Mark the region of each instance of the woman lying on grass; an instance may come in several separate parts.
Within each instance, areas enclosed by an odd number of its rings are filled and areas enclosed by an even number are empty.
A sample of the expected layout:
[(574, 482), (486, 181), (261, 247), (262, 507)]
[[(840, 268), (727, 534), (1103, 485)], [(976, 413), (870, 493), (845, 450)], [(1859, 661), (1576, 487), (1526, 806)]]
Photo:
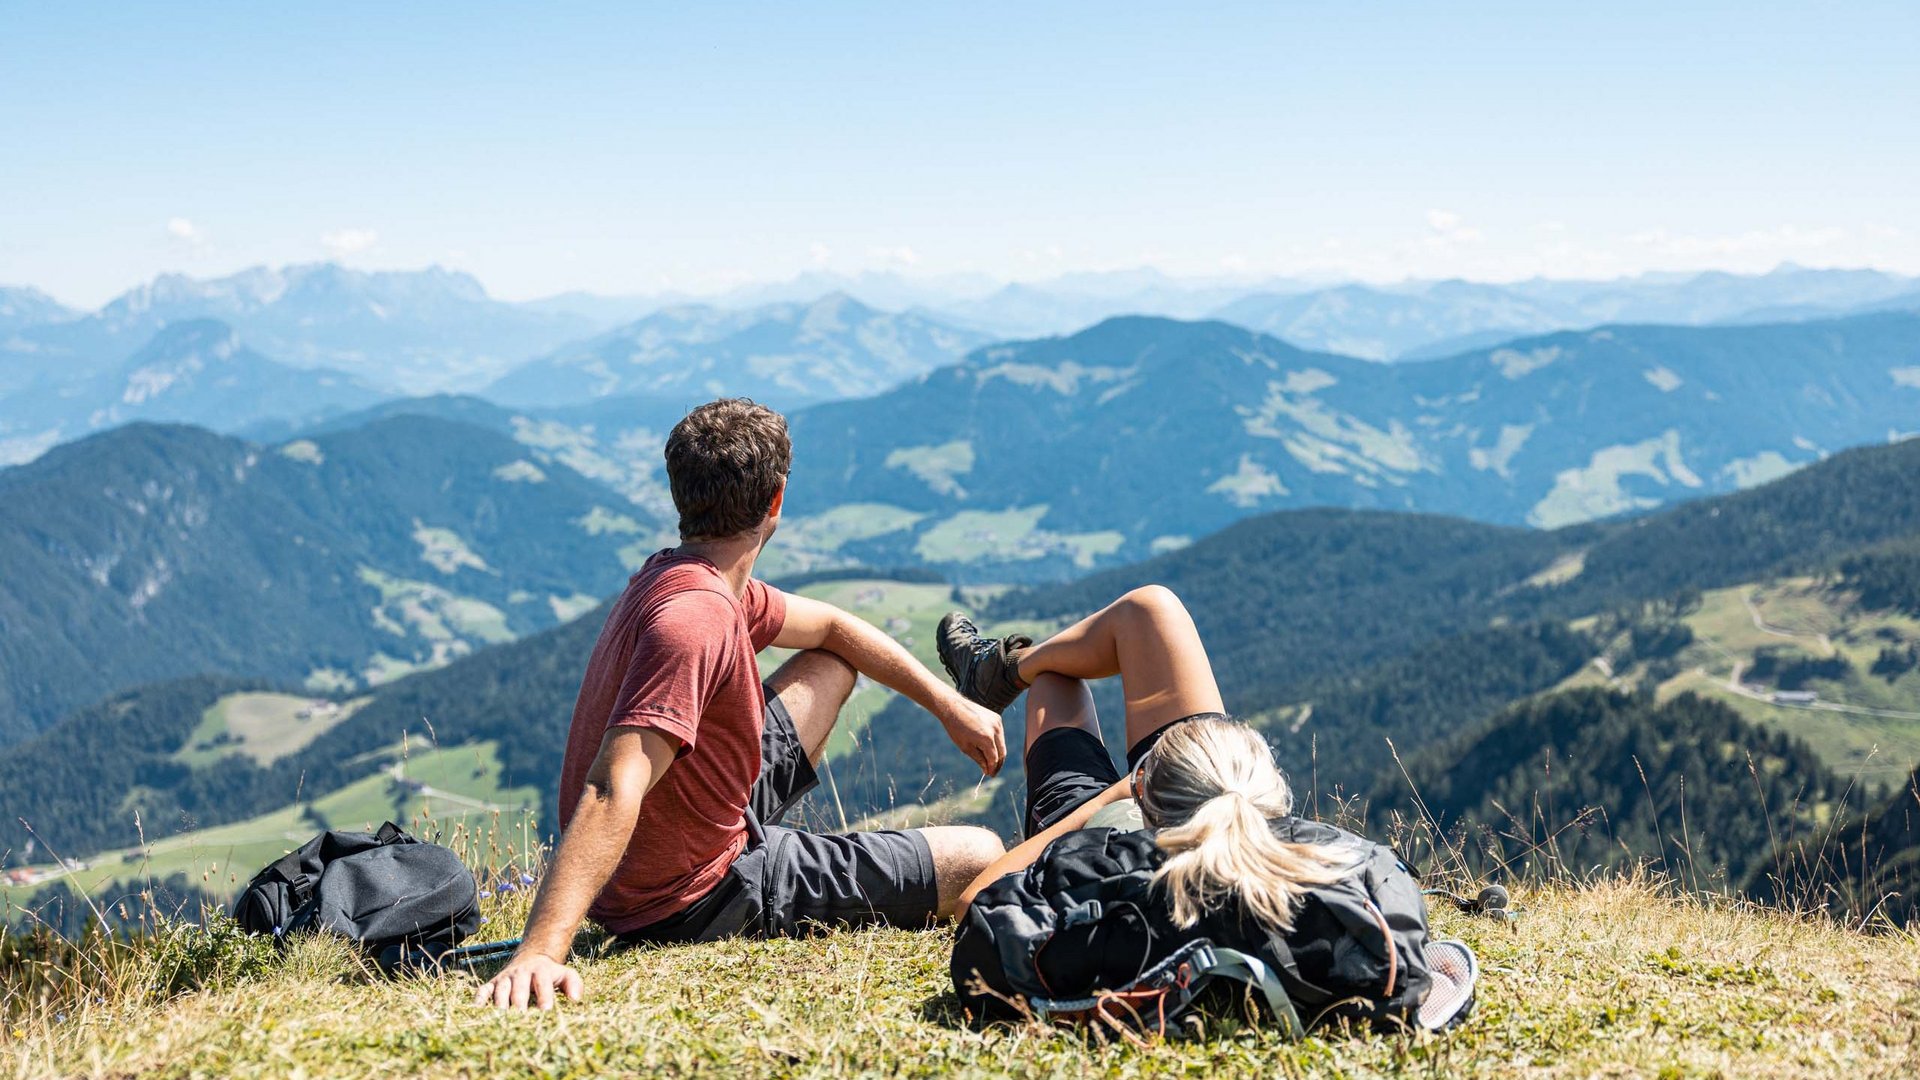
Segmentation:
[[(1175, 594), (1161, 586), (1145, 586), (1037, 645), (1022, 636), (985, 640), (960, 612), (943, 618), (939, 632), (940, 656), (964, 697), (1000, 711), (1026, 690), (1027, 839), (983, 871), (962, 896), (963, 907), (991, 882), (1030, 865), (1053, 839), (1084, 826), (1102, 806), (1136, 797), (1142, 818), (1157, 827), (1159, 844), (1172, 856), (1158, 873), (1179, 922), (1191, 926), (1199, 912), (1234, 894), (1271, 925), (1286, 930), (1301, 886), (1335, 882), (1354, 867), (1356, 852), (1338, 845), (1284, 842), (1267, 824), (1292, 812), (1293, 795), (1260, 734), (1227, 718), (1211, 665), (1190, 615)], [(1129, 779), (1121, 779), (1103, 741), (1087, 680), (1116, 676), (1123, 682)]]
[[(991, 1010), (993, 998), (1078, 999), (1121, 989), (1195, 939), (1253, 957), (1273, 973), (1269, 1003), (1295, 1031), (1333, 1015), (1392, 1026), (1437, 1028), (1458, 1021), (1471, 999), (1472, 957), (1462, 946), (1429, 944), (1419, 883), (1391, 850), (1329, 825), (1292, 816), (1293, 794), (1260, 733), (1228, 718), (1206, 653), (1189, 613), (1170, 590), (1148, 585), (1036, 645), (1023, 636), (985, 639), (962, 613), (949, 614), (939, 626), (939, 654), (964, 697), (999, 711), (1027, 692), (1025, 841), (988, 866), (965, 890), (954, 974), (964, 1002)], [(1129, 777), (1121, 778), (1102, 740), (1087, 680), (1116, 676), (1123, 684)], [(1103, 807), (1133, 798), (1146, 832), (1083, 833)], [(991, 991), (969, 994), (965, 966)]]

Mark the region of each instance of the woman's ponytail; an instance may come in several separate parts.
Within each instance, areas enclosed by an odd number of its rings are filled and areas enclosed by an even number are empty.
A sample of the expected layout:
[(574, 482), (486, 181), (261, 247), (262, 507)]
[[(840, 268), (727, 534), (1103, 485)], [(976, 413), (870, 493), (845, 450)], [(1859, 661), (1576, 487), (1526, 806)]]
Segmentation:
[(1195, 719), (1167, 731), (1142, 764), (1146, 771), (1140, 794), (1143, 816), (1160, 827), (1155, 840), (1170, 855), (1154, 877), (1156, 885), (1167, 890), (1176, 926), (1191, 927), (1205, 912), (1236, 898), (1249, 915), (1282, 932), (1292, 929), (1293, 914), (1308, 887), (1336, 882), (1353, 868), (1357, 854), (1340, 846), (1291, 843), (1274, 836), (1268, 820), (1291, 812), (1292, 795), (1263, 738), (1248, 726), (1224, 720)]

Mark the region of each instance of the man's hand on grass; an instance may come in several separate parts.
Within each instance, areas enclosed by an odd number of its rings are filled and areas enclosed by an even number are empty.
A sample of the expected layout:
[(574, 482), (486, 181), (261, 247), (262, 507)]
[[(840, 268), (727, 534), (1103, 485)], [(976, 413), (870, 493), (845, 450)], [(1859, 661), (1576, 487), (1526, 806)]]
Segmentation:
[(535, 953), (527, 956), (517, 956), (491, 980), (476, 990), (475, 1004), (506, 1009), (525, 1009), (531, 1005), (543, 1010), (551, 1009), (556, 1001), (556, 991), (564, 993), (570, 1000), (581, 1001), (584, 995), (584, 982), (577, 971), (546, 955)]
[(1000, 715), (955, 693), (944, 698), (939, 718), (953, 744), (981, 767), (984, 776), (994, 776), (1000, 771), (1006, 756), (1003, 724)]

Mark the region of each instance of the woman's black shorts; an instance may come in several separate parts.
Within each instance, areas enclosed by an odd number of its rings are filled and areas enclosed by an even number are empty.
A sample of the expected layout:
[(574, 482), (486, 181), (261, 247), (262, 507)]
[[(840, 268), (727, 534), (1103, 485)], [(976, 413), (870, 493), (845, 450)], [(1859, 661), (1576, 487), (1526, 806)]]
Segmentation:
[[(1025, 822), (1026, 836), (1034, 836), (1122, 778), (1100, 737), (1078, 727), (1061, 727), (1041, 734), (1029, 749), (1025, 759), (1028, 792)], [(1227, 719), (1224, 713), (1208, 712), (1180, 718), (1155, 730), (1134, 744), (1127, 752), (1128, 769), (1133, 769), (1164, 733), (1177, 724), (1196, 719)]]

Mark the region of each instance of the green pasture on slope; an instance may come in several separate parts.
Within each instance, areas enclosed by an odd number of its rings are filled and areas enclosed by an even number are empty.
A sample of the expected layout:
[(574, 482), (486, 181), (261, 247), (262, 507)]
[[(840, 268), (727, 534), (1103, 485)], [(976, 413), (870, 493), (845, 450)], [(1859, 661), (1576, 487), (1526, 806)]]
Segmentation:
[[(496, 745), (487, 742), (439, 749), (416, 743), (404, 748), (396, 746), (377, 756), (381, 770), (329, 793), (238, 822), (181, 832), (138, 846), (100, 853), (86, 860), (87, 867), (27, 886), (0, 886), (0, 906), (20, 907), (58, 879), (94, 895), (116, 896), (181, 873), (210, 892), (222, 893), (237, 889), (256, 871), (326, 828), (369, 830), (390, 819), (419, 833), (449, 835), (463, 824), (470, 833), (499, 816), (513, 822), (538, 808), (540, 792), (532, 787), (502, 787)], [(45, 865), (28, 869), (45, 872), (54, 869)]]

